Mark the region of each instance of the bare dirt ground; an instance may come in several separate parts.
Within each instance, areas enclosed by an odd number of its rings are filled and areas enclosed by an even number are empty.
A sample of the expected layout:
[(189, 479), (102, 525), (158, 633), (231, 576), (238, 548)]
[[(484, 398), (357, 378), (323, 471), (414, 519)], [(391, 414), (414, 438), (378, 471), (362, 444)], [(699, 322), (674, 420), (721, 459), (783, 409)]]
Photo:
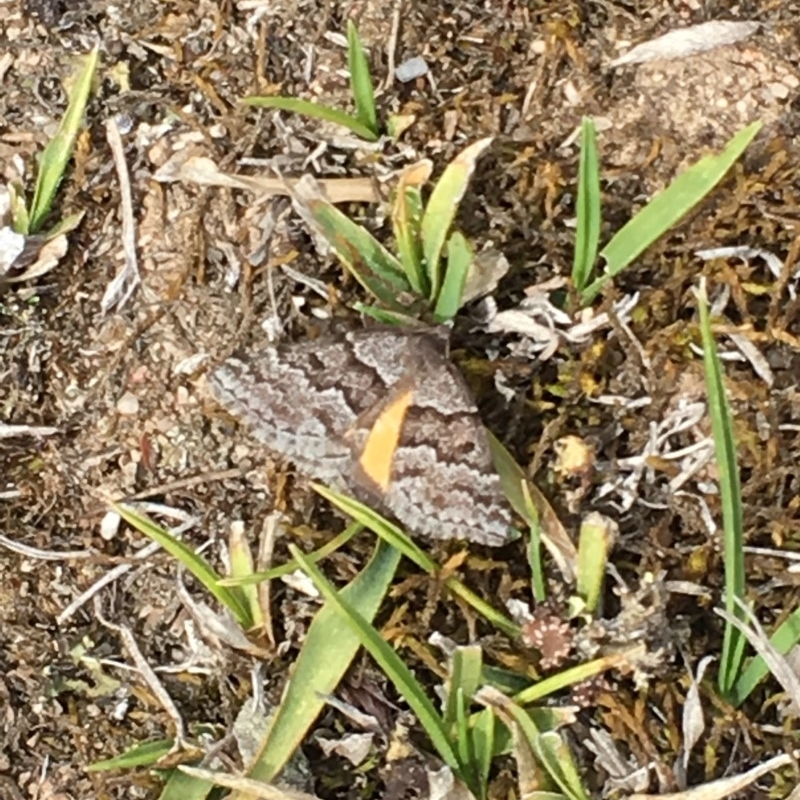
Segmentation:
[[(493, 297), (500, 309), (516, 308), (530, 287), (570, 272), (577, 158), (574, 132), (583, 114), (599, 121), (606, 239), (683, 167), (759, 117), (765, 128), (720, 189), (618, 280), (602, 304), (640, 292), (628, 326), (614, 325), (581, 342), (561, 341), (553, 357), (541, 364), (520, 334), (480, 332), (481, 307), (467, 311), (455, 330), (454, 353), (478, 395), (487, 424), (532, 475), (571, 532), (587, 510), (602, 510), (621, 528), (612, 562), (644, 610), (636, 633), (656, 654), (649, 682), (641, 687), (618, 675), (579, 717), (572, 737), (592, 791), (601, 792), (609, 776), (581, 743), (602, 727), (633, 766), (651, 765), (650, 790), (674, 790), (688, 664), (719, 651), (722, 625), (714, 613), (723, 579), (711, 464), (674, 486), (683, 464), (653, 457), (650, 476), (634, 480), (630, 459), (642, 454), (655, 426), (705, 395), (701, 360), (689, 345), (698, 340), (693, 289), (705, 274), (715, 294), (724, 286), (726, 329), (754, 344), (771, 370), (771, 384), (755, 373), (752, 360), (731, 360), (725, 368), (737, 427), (748, 545), (796, 550), (800, 463), (799, 308), (792, 278), (798, 253), (800, 4), (767, 0), (748, 2), (405, 2), (395, 43), (391, 3), (314, 0), (95, 3), (82, 0), (0, 2), (0, 161), (7, 179), (21, 157), (30, 169), (66, 107), (61, 81), (97, 41), (102, 62), (87, 124), (57, 206), (59, 213), (86, 212), (56, 269), (29, 284), (0, 287), (0, 423), (55, 427), (51, 436), (0, 438), (0, 533), (37, 551), (90, 553), (89, 559), (0, 550), (0, 798), (156, 798), (157, 782), (146, 773), (87, 775), (82, 766), (140, 742), (173, 734), (172, 721), (135, 673), (118, 631), (100, 619), (129, 627), (151, 666), (182, 665), (196, 649), (176, 586), (175, 563), (162, 554), (145, 560), (67, 617), (63, 612), (80, 593), (145, 546), (140, 534), (103, 524), (107, 498), (139, 498), (171, 525), (177, 512), (194, 521), (185, 537), (218, 560), (232, 520), (242, 520), (255, 539), (270, 510), (286, 511), (289, 539), (311, 550), (344, 524), (296, 479), (220, 415), (203, 391), (202, 372), (237, 346), (257, 346), (277, 317), (289, 337), (321, 329), (326, 317), (349, 318), (360, 290), (331, 258), (322, 258), (284, 199), (258, 200), (246, 192), (154, 179), (184, 154), (205, 155), (229, 172), (371, 176), (429, 156), (439, 169), (468, 143), (494, 135), (465, 202), (459, 223), (479, 248), (491, 241), (512, 265)], [(370, 151), (320, 123), (239, 106), (246, 94), (279, 92), (348, 105), (345, 50), (338, 39), (350, 17), (357, 22), (377, 79), (385, 80), (388, 66), (421, 54), (432, 78), (383, 84), (380, 110), (417, 116), (401, 140)], [(791, 721), (782, 714), (777, 683), (768, 682), (738, 711), (725, 706), (707, 682), (708, 729), (687, 767), (690, 785), (740, 770), (792, 747)], [(250, 691), (250, 660), (233, 652), (201, 650), (194, 668), (165, 673), (161, 677), (189, 726), (202, 723), (224, 733)], [(392, 640), (417, 673), (437, 683), (428, 636), (435, 630), (465, 642), (469, 635), (457, 605), (408, 568)], [(632, 45), (681, 26), (719, 18), (761, 21), (765, 27), (743, 42), (681, 59), (612, 68), (609, 63)], [(309, 789), (324, 798), (412, 797), (411, 789), (392, 789), (380, 747), (369, 768), (357, 770), (308, 741)], [(131, 183), (142, 284), (122, 308), (103, 312), (101, 300), (122, 263), (120, 185), (105, 133), (109, 119), (121, 129)], [(262, 667), (269, 693), (277, 697), (316, 605), (282, 585), (273, 597), (278, 650)], [(782, 559), (753, 554), (747, 564), (748, 585), (763, 624), (770, 629), (798, 604), (797, 582)], [(518, 544), (470, 557), (460, 568), (464, 580), (499, 603), (526, 594), (526, 572)], [(576, 435), (595, 450), (589, 485), (570, 483), (554, 468), (558, 441)], [(765, 248), (786, 264), (776, 279), (761, 259), (699, 261), (694, 251), (724, 244)], [(353, 703), (376, 697), (389, 731), (394, 726), (396, 696), (365, 661)], [(536, 654), (495, 636), (484, 643), (495, 661), (534, 677)], [(332, 580), (352, 578), (370, 549), (367, 536), (325, 565)], [(790, 768), (750, 789), (749, 797), (785, 797), (797, 779)], [(709, 432), (704, 421), (671, 436), (672, 451), (694, 444)], [(661, 592), (665, 580), (692, 582), (708, 591), (699, 597)], [(349, 209), (385, 238), (388, 228), (369, 205)], [(346, 722), (331, 710), (316, 731), (338, 736)], [(499, 768), (496, 797), (511, 797), (510, 764)], [(594, 401), (611, 394), (625, 401), (613, 406)], [(641, 593), (647, 574), (657, 587)]]

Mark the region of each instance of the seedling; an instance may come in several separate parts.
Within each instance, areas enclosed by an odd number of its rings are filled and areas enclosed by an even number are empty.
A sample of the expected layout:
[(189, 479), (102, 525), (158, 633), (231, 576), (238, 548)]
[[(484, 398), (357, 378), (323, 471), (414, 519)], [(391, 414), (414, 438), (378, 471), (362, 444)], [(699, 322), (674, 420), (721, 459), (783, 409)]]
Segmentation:
[(432, 173), (432, 162), (424, 161), (405, 170), (399, 180), (391, 205), (391, 217), (397, 255), (393, 254), (363, 227), (354, 222), (327, 200), (309, 177), (302, 179), (291, 190), (297, 209), (308, 225), (328, 242), (340, 261), (367, 291), (380, 302), (379, 306), (358, 306), (360, 310), (385, 322), (404, 322), (428, 314), (436, 324), (451, 320), (464, 302), (464, 291), (473, 261), (473, 250), (464, 236), (452, 228), (459, 205), (466, 191), (478, 159), (492, 142), (487, 138), (470, 145), (447, 166), (425, 202), (421, 191)]
[[(20, 178), (7, 184), (9, 228), (1, 229), (4, 253), (0, 257), (0, 277), (11, 283), (31, 280), (51, 270), (67, 250), (66, 234), (77, 227), (83, 217), (83, 212), (65, 217), (47, 230), (43, 230), (45, 222), (50, 215), (56, 194), (73, 154), (76, 140), (82, 124), (98, 61), (98, 50), (96, 46), (87, 57), (69, 92), (68, 106), (57, 132), (47, 145), (40, 158), (32, 198), (29, 204), (26, 198), (26, 188)], [(14, 261), (31, 237), (38, 237), (38, 257), (21, 271), (13, 271)]]
[(672, 227), (713, 190), (755, 137), (762, 126), (761, 122), (753, 123), (735, 135), (718, 155), (705, 156), (678, 176), (668, 187), (651, 199), (649, 203), (615, 234), (599, 254), (606, 264), (602, 274), (596, 275), (596, 261), (601, 229), (601, 200), (598, 158), (594, 125), (591, 119), (583, 119), (578, 186), (577, 225), (572, 278), (573, 284), (584, 306), (590, 304), (607, 282), (619, 274), (652, 244)]
[(371, 142), (378, 141), (382, 132), (377, 118), (374, 91), (367, 58), (354, 23), (349, 19), (347, 32), (348, 44), (348, 64), (350, 76), (350, 86), (356, 111), (352, 114), (331, 106), (290, 96), (275, 96), (271, 97), (255, 96), (246, 98), (243, 102), (248, 105), (279, 109), (330, 122), (343, 126), (359, 137)]

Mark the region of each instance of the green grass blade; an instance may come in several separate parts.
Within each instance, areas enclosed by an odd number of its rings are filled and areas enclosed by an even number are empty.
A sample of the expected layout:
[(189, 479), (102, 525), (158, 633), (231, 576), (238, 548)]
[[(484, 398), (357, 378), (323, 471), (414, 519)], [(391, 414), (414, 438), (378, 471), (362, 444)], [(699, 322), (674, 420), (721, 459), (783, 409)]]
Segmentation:
[[(323, 497), (344, 512), (371, 530), (429, 574), (436, 574), (439, 570), (439, 566), (411, 540), (400, 528), (386, 520), (375, 511), (353, 499), (333, 491), (319, 484), (312, 484), (313, 488)], [(504, 616), (454, 577), (450, 577), (444, 582), (447, 589), (462, 599), (494, 626), (513, 638), (519, 637), (520, 627)]]
[[(546, 498), (536, 486), (528, 481), (526, 475), (508, 451), (491, 432), (487, 430), (488, 437), (494, 465), (500, 478), (502, 488), (512, 507), (525, 521), (529, 526), (538, 526), (542, 540), (564, 577), (570, 582), (574, 579), (576, 568), (577, 552), (575, 547)], [(529, 511), (528, 502), (532, 500), (537, 512), (535, 518)]]
[(131, 526), (157, 543), (167, 552), (181, 563), (201, 584), (212, 595), (231, 612), (239, 625), (246, 631), (254, 625), (247, 604), (243, 601), (239, 592), (219, 585), (220, 576), (206, 560), (187, 545), (145, 516), (124, 505), (113, 503), (112, 508)]
[[(239, 522), (231, 525), (228, 544), (230, 567), (229, 572), (231, 577), (242, 578), (253, 576), (255, 567), (249, 541), (243, 525)], [(241, 603), (246, 606), (254, 629), (261, 629), (265, 621), (257, 586), (246, 583), (227, 587), (230, 591), (238, 594)]]
[(449, 322), (454, 318), (461, 306), (463, 294), (469, 271), (474, 255), (471, 245), (461, 233), (456, 231), (451, 236), (448, 242), (448, 252), (447, 265), (443, 283), (435, 305), (434, 316), (434, 321), (438, 323)]
[(317, 493), (361, 524), (374, 532), (391, 546), (422, 569), (429, 573), (435, 573), (438, 569), (436, 563), (409, 538), (406, 533), (367, 506), (354, 499), (330, 489), (323, 485), (312, 482), (312, 487)]
[[(261, 750), (249, 774), (251, 778), (267, 783), (273, 782), (302, 741), (324, 706), (321, 696), (333, 692), (349, 667), (360, 646), (359, 637), (342, 617), (333, 602), (327, 602), (315, 616), (293, 669), (291, 678)], [(371, 561), (353, 581), (339, 593), (339, 598), (359, 609), (361, 617), (366, 621), (374, 618), (387, 592), (398, 565), (401, 554), (381, 541)], [(304, 569), (313, 568), (309, 559), (303, 557)]]
[(506, 694), (515, 695), (519, 692), (529, 687), (531, 680), (522, 674), (506, 669), (485, 664), (483, 672), (484, 682), (493, 686)]
[(159, 796), (159, 800), (205, 800), (215, 787), (211, 781), (191, 776), (175, 768), (170, 773), (166, 783)]
[(445, 724), (448, 730), (454, 731), (456, 746), (463, 777), (473, 793), (477, 798), (484, 798), (486, 793), (486, 783), (483, 779), (485, 752), (476, 750), (476, 746), (485, 747), (484, 731), (478, 730), (477, 740), (472, 736), (476, 729), (471, 723), (469, 708), (473, 697), (483, 682), (483, 655), (480, 646), (471, 645), (457, 648), (452, 657), (448, 677), (445, 710)]
[(89, 54), (70, 91), (68, 107), (56, 134), (43, 151), (39, 165), (33, 198), (30, 209), (29, 233), (37, 233), (41, 228), (44, 220), (50, 211), (56, 193), (73, 152), (74, 147), (82, 122), (89, 97), (98, 61), (98, 49), (97, 45)]
[(20, 181), (16, 180), (8, 181), (7, 187), (9, 199), (9, 211), (11, 226), (14, 231), (20, 234), (27, 235), (31, 232), (29, 211), (26, 205), (26, 199), (24, 187)]
[(550, 775), (569, 800), (590, 800), (583, 786), (574, 758), (570, 749), (558, 733), (551, 731), (542, 733), (537, 739), (535, 751)]
[(449, 728), (457, 723), (459, 702), (456, 695), (460, 691), (464, 700), (469, 702), (482, 683), (482, 673), (483, 661), (481, 647), (474, 645), (457, 647), (453, 654), (449, 670), (447, 698), (444, 715), (445, 723)]
[(297, 781), (297, 777), (282, 780), (277, 784), (268, 784), (218, 769), (215, 770), (184, 765), (180, 765), (178, 769), (182, 772), (201, 780), (205, 780), (217, 787), (217, 791), (213, 796), (212, 800), (246, 800), (319, 800), (318, 796), (305, 793), (296, 789), (286, 788), (286, 783), (292, 784)]
[(530, 714), (515, 701), (494, 690), (486, 689), (481, 692), (483, 702), (496, 711), (507, 725), (515, 729), (515, 748), (518, 752), (518, 756), (524, 760), (527, 747), (533, 753), (538, 763), (545, 771), (549, 777), (570, 800), (589, 800), (580, 780), (571, 752), (558, 733), (551, 731), (540, 731)]
[(421, 232), (424, 262), (431, 288), (430, 300), (435, 300), (438, 296), (441, 285), (441, 256), (460, 203), (463, 198), (475, 169), (478, 158), (493, 143), (490, 137), (478, 141), (464, 149), (445, 169), (432, 191), (424, 212), (421, 225)]
[(488, 785), (491, 768), (495, 752), (496, 716), (487, 710), (472, 716), (470, 728), (478, 775), (478, 781), (485, 797), (485, 789)]
[(333, 123), (342, 126), (363, 139), (370, 141), (377, 141), (378, 135), (355, 116), (339, 109), (314, 102), (288, 96), (251, 96), (241, 100), (244, 104), (256, 107), (274, 108)]
[(508, 451), (491, 432), (487, 431), (494, 464), (500, 478), (503, 491), (516, 512), (522, 516), (526, 523), (533, 524), (535, 520), (529, 517), (528, 501), (531, 495), (523, 488), (527, 482), (525, 474)]
[[(529, 705), (565, 689), (588, 680), (606, 671), (617, 668), (629, 667), (632, 659), (626, 650), (621, 650), (568, 668), (538, 681), (514, 696), (514, 701), (520, 705)], [(627, 649), (643, 654), (643, 647), (635, 645)]]
[(80, 211), (67, 216), (58, 221), (54, 226), (50, 227), (44, 235), (48, 241), (62, 234), (68, 233), (78, 227), (85, 215), (85, 211)]
[[(405, 312), (416, 309), (418, 304), (413, 303), (409, 306), (404, 308), (404, 312), (393, 312), (374, 306), (367, 305), (358, 302), (353, 304), (353, 309), (357, 312), (371, 318), (384, 325), (394, 325), (402, 327), (412, 327), (416, 324), (419, 324), (419, 316), (413, 316)], [(424, 310), (421, 306), (419, 310), (420, 315)]]
[(350, 74), (350, 84), (356, 108), (358, 120), (374, 134), (376, 140), (379, 136), (379, 132), (373, 85), (367, 57), (360, 40), (355, 24), (349, 18), (347, 27), (348, 49), (348, 66)]
[(521, 484), (526, 510), (525, 516), (529, 521), (530, 536), (527, 551), (528, 562), (531, 570), (531, 584), (532, 596), (537, 603), (545, 602), (546, 596), (546, 583), (544, 570), (542, 562), (541, 537), (541, 528), (538, 510), (533, 502), (528, 481), (522, 479)]
[(608, 280), (616, 276), (705, 197), (722, 179), (760, 130), (762, 123), (757, 121), (736, 134), (719, 154), (704, 157), (676, 178), (673, 183), (657, 195), (613, 237), (600, 254), (606, 261), (605, 273), (581, 292), (581, 299), (584, 304), (590, 303)]
[[(725, 608), (728, 613), (740, 619), (746, 619), (736, 599), (745, 602), (745, 579), (743, 541), (743, 517), (740, 480), (736, 457), (736, 447), (733, 431), (733, 423), (725, 391), (722, 368), (718, 356), (710, 322), (705, 284), (703, 280), (697, 293), (708, 398), (719, 478), (722, 507), (725, 577)], [(719, 672), (719, 687), (722, 694), (727, 696), (732, 690), (740, 672), (745, 642), (744, 636), (732, 625), (726, 622)]]
[(310, 176), (306, 176), (295, 184), (291, 191), (295, 208), (309, 227), (327, 241), (338, 258), (358, 282), (375, 297), (391, 309), (401, 310), (405, 307), (398, 300), (398, 295), (411, 289), (400, 262), (364, 228), (351, 220), (326, 199), (319, 188)]
[(310, 561), (306, 560), (298, 548), (290, 544), (289, 549), (295, 559), (299, 562), (326, 600), (347, 623), (358, 637), (361, 644), (370, 654), (408, 704), (425, 730), (442, 760), (456, 772), (460, 774), (460, 765), (445, 725), (422, 687), (395, 651), (357, 610), (354, 604), (336, 590)]
[[(424, 269), (420, 227), (424, 209), (420, 184), (409, 184), (410, 177), (408, 169), (401, 176), (392, 204), (391, 219), (397, 251), (410, 285), (422, 297), (428, 297), (430, 289)], [(427, 161), (415, 166), (421, 168), (414, 173), (418, 178), (425, 174), (425, 168), (430, 175), (431, 162)]]
[(456, 692), (456, 721), (455, 725), (456, 733), (455, 743), (461, 776), (472, 794), (482, 798), (484, 794), (479, 784), (478, 771), (469, 724), (468, 707), (468, 700), (460, 686)]
[(119, 755), (112, 758), (94, 762), (84, 768), (88, 772), (100, 772), (153, 766), (172, 751), (176, 741), (172, 739), (161, 739), (137, 744)]
[(599, 162), (594, 121), (585, 116), (582, 121), (582, 129), (577, 198), (577, 224), (572, 275), (573, 286), (580, 294), (589, 283), (597, 257), (601, 230), (601, 200)]
[(593, 511), (581, 523), (579, 535), (577, 584), (576, 589), (577, 596), (583, 601), (584, 609), (593, 615), (597, 610), (605, 577), (609, 553), (613, 543), (613, 533), (610, 521)]
[[(761, 656), (755, 656), (743, 669), (729, 697), (732, 704), (739, 707), (758, 685), (770, 672), (769, 667)], [(790, 615), (776, 630), (770, 638), (770, 643), (780, 655), (785, 655), (800, 642), (800, 609), (795, 609)]]
[[(219, 581), (220, 586), (234, 587), (249, 586), (278, 578), (292, 573), (299, 569), (299, 564), (291, 560), (285, 563), (261, 572), (257, 572), (224, 578)], [(358, 523), (352, 523), (341, 533), (317, 550), (307, 555), (313, 563), (317, 563), (346, 544), (353, 536), (363, 530), (363, 526)]]

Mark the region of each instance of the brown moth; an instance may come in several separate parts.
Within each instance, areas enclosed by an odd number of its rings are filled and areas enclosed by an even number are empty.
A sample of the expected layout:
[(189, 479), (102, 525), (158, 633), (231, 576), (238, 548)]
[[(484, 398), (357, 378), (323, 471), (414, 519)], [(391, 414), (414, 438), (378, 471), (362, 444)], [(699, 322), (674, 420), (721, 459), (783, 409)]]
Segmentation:
[(495, 547), (506, 543), (511, 527), (511, 512), (492, 461), (487, 434), (468, 386), (447, 355), (449, 330), (445, 327), (429, 329), (384, 327), (333, 334), (310, 341), (274, 345), (254, 354), (230, 358), (210, 374), (209, 383), (213, 396), (225, 409), (248, 426), (257, 439), (295, 464), (299, 472), (351, 494), (377, 509), (395, 516), (410, 532), (440, 539), (466, 539)]

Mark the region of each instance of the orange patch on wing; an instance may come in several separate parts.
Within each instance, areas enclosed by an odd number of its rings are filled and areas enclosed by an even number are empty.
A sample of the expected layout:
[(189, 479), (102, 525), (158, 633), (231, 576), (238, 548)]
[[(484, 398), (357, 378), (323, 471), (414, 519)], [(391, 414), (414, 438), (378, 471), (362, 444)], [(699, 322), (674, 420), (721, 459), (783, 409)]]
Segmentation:
[(405, 417), (413, 398), (413, 388), (399, 395), (384, 408), (376, 419), (369, 433), (359, 459), (359, 463), (363, 471), (377, 486), (383, 493), (388, 490), (391, 477), (393, 460), (402, 430)]

